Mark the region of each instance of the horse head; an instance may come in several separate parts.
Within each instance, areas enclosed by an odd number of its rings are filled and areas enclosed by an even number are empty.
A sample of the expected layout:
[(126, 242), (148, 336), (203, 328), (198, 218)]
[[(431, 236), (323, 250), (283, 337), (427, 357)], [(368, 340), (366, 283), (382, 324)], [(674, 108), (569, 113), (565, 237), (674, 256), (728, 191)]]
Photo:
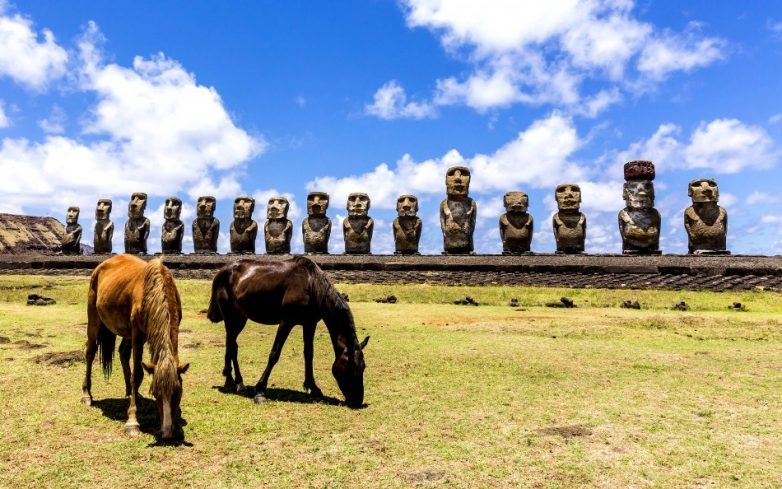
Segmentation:
[(182, 394), (182, 375), (189, 369), (189, 363), (179, 366), (178, 359), (172, 360), (172, 356), (166, 356), (156, 364), (142, 363), (144, 370), (153, 377), (150, 390), (156, 401), (161, 422), (161, 438), (166, 439), (172, 438), (176, 424), (181, 417), (180, 405)]
[(341, 350), (338, 354), (332, 367), (332, 372), (342, 393), (345, 397), (346, 403), (350, 408), (359, 408), (363, 406), (364, 392), (363, 375), (365, 368), (363, 351), (369, 340), (368, 335), (360, 344), (356, 345), (340, 341)]

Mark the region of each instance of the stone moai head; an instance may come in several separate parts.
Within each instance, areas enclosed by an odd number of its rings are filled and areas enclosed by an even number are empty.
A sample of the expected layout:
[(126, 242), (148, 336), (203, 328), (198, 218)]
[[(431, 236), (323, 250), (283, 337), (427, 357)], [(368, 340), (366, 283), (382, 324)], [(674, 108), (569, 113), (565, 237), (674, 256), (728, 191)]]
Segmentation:
[(322, 217), (326, 215), (329, 203), (329, 195), (324, 192), (310, 192), (307, 197), (307, 210), (308, 216), (315, 217)]
[(450, 198), (466, 198), (468, 195), (471, 175), (469, 168), (462, 166), (456, 166), (448, 169), (446, 173), (446, 186), (447, 196)]
[(214, 218), (214, 213), (216, 209), (216, 201), (215, 197), (211, 196), (202, 196), (198, 198), (197, 205), (197, 217), (203, 219), (210, 218)]
[(179, 220), (180, 218), (182, 207), (182, 202), (180, 198), (174, 197), (170, 197), (165, 201), (164, 212), (164, 216), (165, 220), (173, 220), (171, 221)]
[(504, 195), (503, 202), (507, 213), (517, 213), (522, 214), (527, 213), (529, 205), (529, 200), (528, 196), (525, 192), (517, 191), (511, 191), (513, 192), (508, 192)]
[(415, 217), (419, 209), (417, 196), (412, 195), (403, 195), (397, 198), (396, 206), (399, 217)]
[(67, 211), (66, 216), (66, 224), (73, 225), (78, 223), (80, 212), (80, 208), (76, 206), (70, 206)]
[(719, 190), (716, 181), (712, 179), (695, 179), (690, 182), (688, 188), (688, 196), (691, 197), (693, 204), (700, 203), (714, 203), (718, 202), (719, 196)]
[(234, 219), (239, 220), (248, 220), (252, 218), (253, 210), (254, 212), (255, 201), (252, 197), (246, 196), (241, 196), (236, 198), (234, 203), (233, 210)]
[(110, 214), (112, 209), (112, 203), (111, 199), (98, 199), (95, 212), (95, 220), (105, 220), (110, 218)]
[(369, 196), (365, 193), (352, 193), (348, 196), (346, 209), (347, 209), (349, 217), (367, 217), (371, 202)]
[(137, 192), (131, 195), (130, 201), (128, 205), (128, 216), (134, 219), (143, 218), (144, 214), (147, 204), (147, 193)]
[(289, 208), (289, 202), (286, 197), (278, 196), (274, 196), (269, 199), (267, 207), (267, 219), (271, 219), (273, 220), (277, 219), (282, 220), (287, 219), (287, 216)]
[(576, 211), (580, 209), (581, 199), (581, 191), (579, 185), (573, 184), (561, 184), (556, 187), (555, 197), (559, 211)]
[(623, 187), (623, 199), (625, 200), (627, 208), (635, 210), (647, 210), (653, 208), (655, 195), (653, 183), (655, 176), (655, 169), (654, 164), (650, 161), (632, 161), (624, 164), (624, 176), (626, 181)]

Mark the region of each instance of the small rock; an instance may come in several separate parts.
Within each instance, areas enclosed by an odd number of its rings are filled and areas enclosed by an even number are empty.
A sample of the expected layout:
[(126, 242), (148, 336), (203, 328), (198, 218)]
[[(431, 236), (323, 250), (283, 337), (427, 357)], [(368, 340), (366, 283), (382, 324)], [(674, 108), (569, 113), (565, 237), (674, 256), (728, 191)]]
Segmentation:
[(338, 294), (343, 298), (345, 302), (349, 302), (349, 298), (348, 294), (339, 292), (341, 293)]
[(640, 303), (636, 300), (631, 300), (627, 299), (629, 300), (624, 300), (621, 305), (622, 308), (633, 309), (640, 310), (641, 308)]
[(519, 306), (519, 302), (517, 298), (511, 298), (509, 302), (509, 306), (515, 308)]
[(42, 296), (34, 293), (28, 295), (27, 300), (27, 305), (35, 305), (42, 306), (47, 305), (56, 304), (55, 299), (48, 297)]
[(675, 304), (672, 308), (672, 310), (685, 311), (689, 310), (689, 306), (687, 305), (685, 301), (680, 301), (679, 303)]
[(397, 302), (397, 298), (393, 295), (388, 295), (390, 296), (375, 299), (376, 304), (377, 303), (389, 303), (394, 304)]
[(571, 308), (576, 307), (573, 300), (569, 298), (565, 297), (560, 297), (560, 301), (564, 306), (566, 308)]
[(728, 309), (731, 309), (737, 311), (747, 311), (746, 307), (741, 303), (739, 302), (734, 302), (733, 304), (728, 306)]

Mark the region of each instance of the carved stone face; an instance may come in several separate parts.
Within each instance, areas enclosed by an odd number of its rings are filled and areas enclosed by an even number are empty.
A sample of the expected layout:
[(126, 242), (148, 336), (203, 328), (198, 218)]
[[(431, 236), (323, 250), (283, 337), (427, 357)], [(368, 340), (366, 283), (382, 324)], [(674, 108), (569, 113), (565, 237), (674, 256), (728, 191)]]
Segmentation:
[(515, 213), (525, 213), (528, 211), (529, 201), (528, 195), (526, 193), (518, 191), (506, 193), (503, 200), (506, 212)]
[(182, 202), (179, 198), (171, 197), (165, 200), (164, 215), (165, 220), (179, 220), (181, 212), (182, 206)]
[(652, 181), (640, 180), (630, 181), (625, 183), (623, 189), (623, 198), (628, 208), (638, 210), (653, 208), (655, 195)]
[(446, 185), (447, 195), (450, 197), (467, 197), (469, 190), (470, 179), (471, 177), (469, 168), (459, 166), (449, 168), (446, 174)]
[(96, 206), (95, 217), (96, 220), (100, 220), (109, 219), (112, 208), (112, 201), (109, 199), (99, 199)]
[(691, 198), (693, 203), (698, 203), (717, 202), (719, 197), (719, 192), (718, 187), (715, 181), (711, 179), (697, 179), (690, 182), (688, 189), (688, 194)]
[(367, 216), (370, 205), (370, 199), (368, 195), (364, 193), (352, 193), (348, 196), (347, 203), (347, 209), (349, 217), (358, 217)]
[(213, 218), (216, 207), (216, 199), (211, 196), (200, 196), (197, 202), (197, 217), (202, 219), (207, 218)]
[(77, 224), (80, 212), (80, 208), (76, 206), (72, 206), (68, 208), (66, 215), (66, 224)]
[(556, 187), (555, 196), (559, 211), (560, 210), (577, 210), (580, 208), (581, 198), (580, 186), (573, 184), (563, 184)]
[(399, 217), (412, 217), (416, 216), (418, 209), (418, 200), (416, 196), (410, 195), (401, 195), (397, 200), (396, 206)]
[(128, 214), (130, 218), (140, 218), (144, 217), (144, 213), (146, 208), (147, 202), (147, 194), (138, 192), (132, 194), (130, 202), (128, 206)]
[(233, 209), (234, 219), (241, 220), (247, 219), (251, 219), (254, 208), (255, 202), (253, 198), (249, 197), (237, 197), (235, 200)]
[(318, 217), (325, 216), (329, 203), (329, 197), (327, 193), (323, 192), (309, 192), (307, 199), (307, 212), (309, 216)]
[(288, 214), (289, 206), (289, 202), (285, 197), (277, 196), (269, 199), (267, 209), (267, 219), (286, 219)]

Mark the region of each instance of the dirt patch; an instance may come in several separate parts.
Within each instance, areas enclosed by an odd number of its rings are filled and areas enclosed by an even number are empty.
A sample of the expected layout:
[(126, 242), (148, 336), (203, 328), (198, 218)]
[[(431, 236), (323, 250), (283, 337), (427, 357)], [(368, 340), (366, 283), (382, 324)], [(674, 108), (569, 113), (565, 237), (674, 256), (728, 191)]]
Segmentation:
[(425, 471), (406, 473), (399, 474), (403, 478), (409, 482), (417, 483), (432, 482), (437, 481), (445, 477), (446, 473), (441, 471), (437, 471), (425, 470)]
[(0, 344), (5, 344), (10, 343), (10, 339), (8, 337), (0, 336)]
[(591, 428), (586, 425), (571, 425), (567, 426), (558, 426), (543, 428), (534, 431), (537, 433), (544, 436), (553, 436), (557, 435), (566, 438), (570, 438), (586, 436), (590, 436), (592, 432)]
[(32, 350), (44, 348), (48, 346), (47, 344), (33, 343), (26, 340), (20, 340), (13, 342), (19, 349), (26, 350)]
[(81, 363), (84, 359), (84, 354), (80, 351), (72, 351), (68, 352), (51, 352), (38, 355), (32, 358), (33, 363), (42, 364), (53, 366), (69, 366), (74, 363)]
[(183, 348), (194, 349), (199, 349), (202, 347), (202, 343), (200, 341), (196, 341), (191, 343), (190, 343), (183, 346)]
[(193, 331), (189, 329), (181, 329), (180, 328), (179, 333), (190, 333)]

